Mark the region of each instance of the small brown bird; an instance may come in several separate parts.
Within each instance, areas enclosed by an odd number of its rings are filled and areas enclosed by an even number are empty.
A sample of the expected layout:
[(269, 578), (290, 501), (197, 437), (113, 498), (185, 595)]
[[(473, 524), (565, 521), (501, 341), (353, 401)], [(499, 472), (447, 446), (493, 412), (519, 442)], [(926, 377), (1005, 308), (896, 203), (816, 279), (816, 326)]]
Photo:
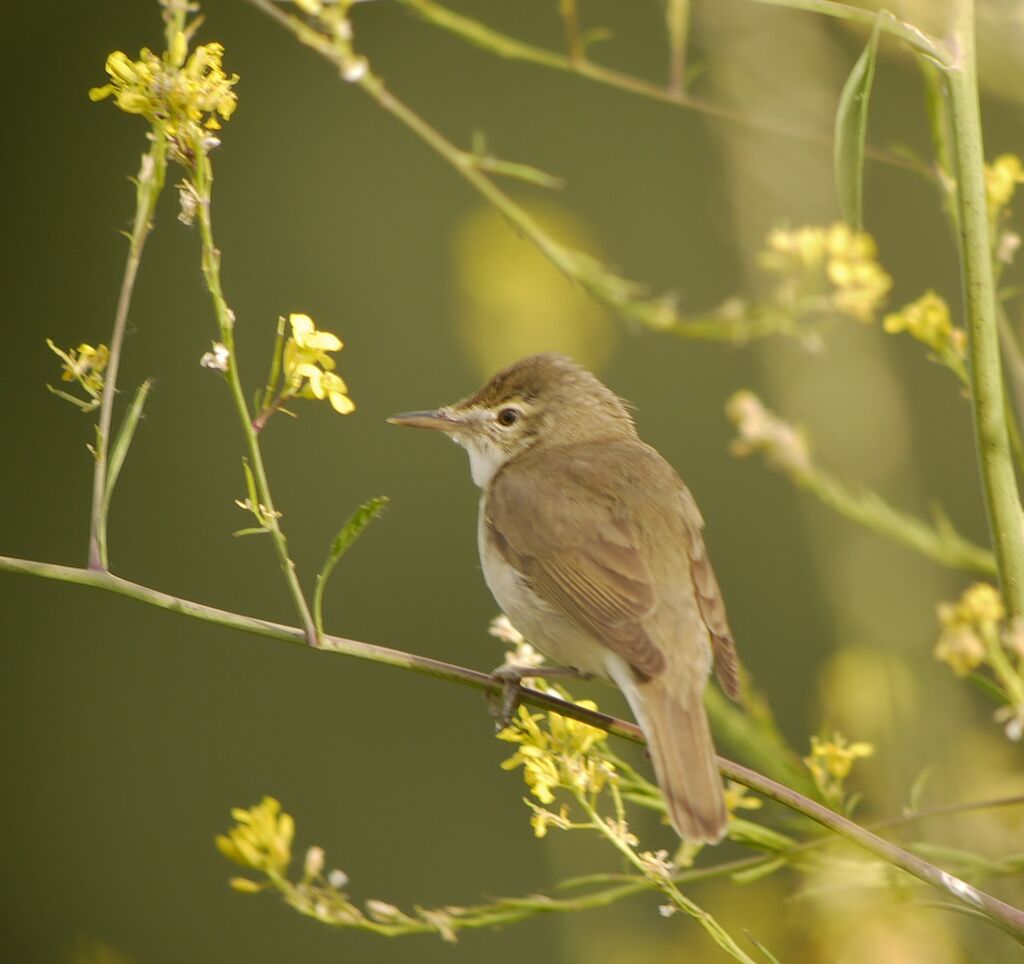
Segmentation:
[(703, 519), (689, 490), (659, 453), (639, 439), (632, 418), (620, 399), (590, 373), (563, 356), (539, 353), (507, 367), (473, 395), (441, 409), (394, 415), (390, 423), (441, 430), (468, 451), (473, 481), (482, 489), (477, 540), (486, 583), (503, 611), (523, 635), (557, 664), (613, 681), (624, 693), (643, 731), (673, 826), (689, 842), (718, 842), (725, 833), (727, 815), (702, 696), (713, 662), (722, 688), (734, 699), (738, 693), (738, 661), (719, 589), (702, 540)]

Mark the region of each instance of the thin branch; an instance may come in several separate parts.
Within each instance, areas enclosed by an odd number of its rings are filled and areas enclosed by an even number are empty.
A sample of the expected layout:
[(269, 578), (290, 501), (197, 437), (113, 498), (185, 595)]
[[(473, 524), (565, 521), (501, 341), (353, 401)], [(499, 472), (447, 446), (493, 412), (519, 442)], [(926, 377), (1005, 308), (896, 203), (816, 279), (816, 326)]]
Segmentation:
[(955, 29), (951, 44), (958, 54), (956, 63), (946, 74), (957, 166), (960, 246), (966, 319), (968, 323), (972, 406), (985, 500), (1003, 595), (1010, 616), (1024, 616), (1024, 518), (1015, 476), (1006, 416), (1006, 402), (1000, 354), (996, 301), (986, 201), (982, 133), (974, 47), (974, 0), (958, 0), (955, 9)]
[(220, 277), (220, 253), (214, 242), (211, 213), (213, 172), (205, 144), (197, 143), (195, 147), (194, 187), (199, 200), (197, 211), (202, 247), (201, 264), (204, 277), (213, 302), (221, 339), (229, 352), (229, 362), (225, 374), (247, 446), (257, 491), (258, 505), (263, 507), (263, 523), (271, 537), (286, 584), (305, 632), (305, 639), (311, 645), (317, 645), (317, 633), (312, 614), (298, 579), (294, 563), (290, 557), (285, 535), (279, 523), (279, 515), (275, 510), (258, 436), (260, 426), (254, 423), (241, 383), (238, 369), (234, 337), (235, 316), (224, 298)]
[(144, 246), (153, 225), (153, 214), (164, 184), (167, 161), (167, 138), (161, 127), (154, 125), (150, 150), (144, 155), (136, 181), (136, 208), (115, 316), (97, 426), (90, 521), (88, 564), (91, 569), (104, 570), (108, 568), (107, 523), (111, 492), (108, 482), (108, 461), (117, 378), (130, 305)]
[[(807, 817), (854, 844), (963, 903), (980, 911), (1024, 944), (1024, 913), (874, 834), (824, 806), (740, 764), (718, 757), (717, 764), (723, 776), (747, 787)], [(0, 570), (88, 586), (111, 592), (166, 610), (256, 635), (302, 645), (307, 637), (301, 629), (214, 608), (146, 587), (105, 572), (0, 556)], [(501, 693), (504, 685), (489, 675), (438, 660), (344, 637), (323, 635), (319, 649), (393, 666), (495, 694)], [(590, 710), (549, 694), (523, 688), (521, 702), (593, 725), (617, 736), (642, 744), (644, 738), (638, 726), (600, 712)]]
[[(823, 145), (832, 144), (832, 133), (789, 125), (763, 119), (755, 115), (693, 96), (682, 90), (664, 87), (585, 59), (577, 62), (562, 54), (510, 37), (471, 18), (457, 13), (432, 0), (399, 0), (430, 24), (445, 30), (473, 45), (505, 59), (522, 61), (561, 72), (574, 74), (582, 78), (616, 89), (744, 127)], [(864, 153), (874, 160), (896, 167), (921, 173), (919, 165), (902, 155), (879, 148), (868, 147)], [(256, 4), (266, 10), (262, 3)]]

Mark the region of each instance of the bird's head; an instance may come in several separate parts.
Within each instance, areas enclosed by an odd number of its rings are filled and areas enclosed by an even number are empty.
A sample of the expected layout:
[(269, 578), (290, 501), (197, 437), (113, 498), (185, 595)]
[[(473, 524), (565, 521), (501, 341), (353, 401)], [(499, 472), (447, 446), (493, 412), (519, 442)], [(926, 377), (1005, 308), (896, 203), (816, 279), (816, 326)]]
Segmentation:
[(527, 357), (502, 370), (476, 392), (461, 401), (433, 410), (402, 413), (388, 418), (389, 423), (443, 431), (468, 451), (474, 483), (483, 488), (505, 463), (537, 445), (556, 446), (609, 438), (636, 437), (633, 421), (623, 402), (594, 376), (567, 357), (549, 352)]

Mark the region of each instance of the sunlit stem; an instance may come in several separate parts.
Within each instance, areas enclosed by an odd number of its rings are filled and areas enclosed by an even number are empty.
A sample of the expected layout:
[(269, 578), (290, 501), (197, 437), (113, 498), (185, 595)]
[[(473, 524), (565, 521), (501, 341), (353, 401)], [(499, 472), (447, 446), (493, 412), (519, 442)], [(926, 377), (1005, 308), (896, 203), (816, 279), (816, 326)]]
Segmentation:
[(957, 172), (961, 266), (969, 340), (971, 396), (983, 488), (1003, 596), (1010, 616), (1024, 616), (1024, 519), (1015, 477), (1006, 412), (1006, 402), (1000, 351), (989, 225), (986, 203), (982, 133), (974, 45), (974, 0), (958, 0), (955, 11), (954, 32), (950, 40), (956, 59), (947, 74)]
[(260, 505), (265, 508), (264, 524), (271, 536), (280, 565), (308, 643), (318, 645), (318, 637), (309, 607), (299, 583), (294, 564), (288, 553), (287, 541), (278, 521), (255, 427), (244, 395), (238, 370), (234, 337), (235, 317), (223, 295), (220, 277), (220, 253), (214, 244), (211, 216), (211, 206), (213, 173), (206, 146), (202, 142), (205, 135), (200, 132), (194, 145), (194, 187), (199, 200), (197, 210), (202, 246), (202, 270), (213, 302), (221, 340), (229, 352), (229, 362), (225, 375), (240, 421), (247, 447)]

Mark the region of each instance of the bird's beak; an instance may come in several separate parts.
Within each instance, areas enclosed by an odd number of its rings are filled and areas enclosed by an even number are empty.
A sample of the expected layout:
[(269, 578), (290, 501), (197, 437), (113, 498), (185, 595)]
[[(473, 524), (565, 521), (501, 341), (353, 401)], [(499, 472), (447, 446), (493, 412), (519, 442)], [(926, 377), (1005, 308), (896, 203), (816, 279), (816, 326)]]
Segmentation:
[(457, 431), (465, 425), (465, 420), (457, 414), (448, 409), (443, 408), (438, 410), (416, 411), (397, 414), (388, 418), (387, 422), (391, 424), (452, 432)]

